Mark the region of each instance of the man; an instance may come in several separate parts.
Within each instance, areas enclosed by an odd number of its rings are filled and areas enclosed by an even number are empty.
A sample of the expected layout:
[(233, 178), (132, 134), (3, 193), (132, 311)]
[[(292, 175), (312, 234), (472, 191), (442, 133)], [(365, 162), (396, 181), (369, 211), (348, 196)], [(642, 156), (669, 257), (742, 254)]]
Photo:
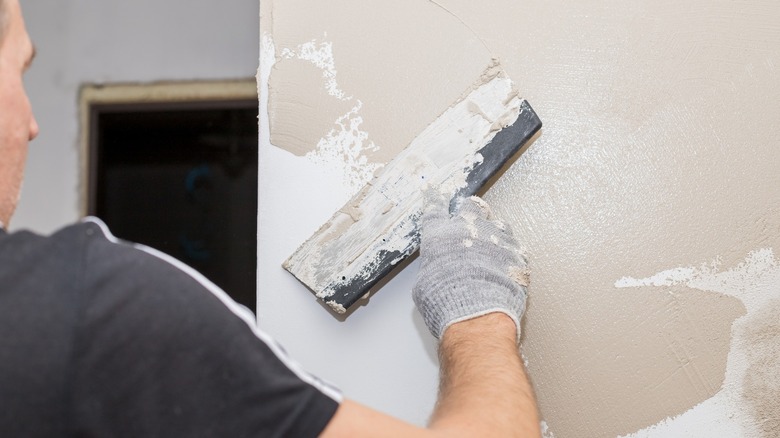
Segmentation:
[(440, 339), (441, 391), (429, 428), (416, 427), (343, 398), (336, 389), (301, 370), (269, 337), (255, 327), (253, 316), (197, 272), (150, 248), (118, 242), (98, 220), (90, 219), (45, 237), (26, 232), (8, 233), (3, 228), (9, 223), (18, 199), (28, 143), (39, 131), (21, 80), (35, 53), (24, 26), (19, 0), (0, 0), (0, 222), (0, 348), (0, 436), (38, 437), (67, 436), (190, 437), (322, 436), (326, 437), (539, 436), (535, 402), (518, 351), (519, 325), (525, 306), (525, 265), (510, 234), (479, 198), (464, 199), (455, 215), (448, 212), (446, 199), (431, 195), (422, 223), (421, 268), (412, 296), (433, 335)]

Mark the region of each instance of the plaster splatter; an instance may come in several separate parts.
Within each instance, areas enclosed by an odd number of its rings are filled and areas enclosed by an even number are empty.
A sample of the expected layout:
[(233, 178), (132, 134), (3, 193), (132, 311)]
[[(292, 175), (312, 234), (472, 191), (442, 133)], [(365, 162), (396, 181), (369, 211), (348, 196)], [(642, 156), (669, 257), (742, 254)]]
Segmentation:
[(349, 112), (338, 119), (335, 123), (337, 127), (333, 129), (319, 141), (315, 150), (305, 156), (315, 163), (332, 168), (343, 175), (343, 183), (348, 193), (355, 194), (372, 179), (375, 172), (383, 167), (383, 164), (370, 161), (365, 152), (376, 152), (379, 148), (369, 139), (369, 134), (360, 128), (363, 118), (358, 114), (362, 106), (362, 102), (358, 100), (356, 104)]
[(780, 328), (778, 324), (778, 315), (780, 315), (780, 299), (774, 299), (754, 314), (749, 316), (742, 328), (741, 337), (751, 343), (747, 353), (749, 365), (743, 379), (742, 396), (760, 436), (765, 438), (776, 437), (780, 434)]
[(530, 270), (525, 266), (521, 267), (515, 266), (509, 267), (509, 277), (518, 284), (522, 286), (528, 287), (530, 284), (530, 278), (531, 274)]
[(777, 314), (780, 309), (780, 267), (772, 249), (765, 248), (750, 253), (741, 264), (725, 272), (719, 269), (719, 259), (698, 268), (683, 267), (666, 270), (647, 278), (639, 279), (625, 276), (616, 282), (615, 286), (621, 288), (653, 286), (658, 287), (680, 284), (695, 289), (728, 295), (740, 299), (746, 308), (746, 314), (734, 322), (725, 380), (719, 392), (714, 396), (681, 415), (667, 419), (658, 424), (626, 436), (633, 438), (647, 437), (692, 436), (726, 437), (741, 436), (775, 437), (779, 430), (780, 399), (778, 395), (780, 363), (778, 359), (780, 350), (780, 330), (776, 325)]
[(540, 423), (542, 435), (542, 438), (555, 438), (555, 437), (554, 433), (550, 430), (549, 426), (545, 420)]
[[(328, 93), (340, 100), (348, 101), (354, 98), (348, 95), (338, 86), (337, 75), (333, 53), (333, 43), (329, 41), (325, 41), (319, 42), (315, 39), (299, 45), (295, 49), (283, 48), (281, 51), (280, 59), (298, 59), (310, 62), (318, 68), (322, 70), (322, 76), (325, 83), (325, 87)], [(326, 33), (325, 38), (328, 38)]]
[[(384, 165), (369, 158), (380, 149), (369, 137), (369, 133), (362, 128), (364, 121), (360, 113), (364, 102), (346, 93), (338, 84), (332, 41), (314, 39), (291, 48), (281, 48), (278, 55), (274, 55), (273, 73), (269, 81), (270, 94), (275, 103), (273, 115), (269, 114), (271, 125), (271, 140), (273, 144), (297, 155), (302, 155), (318, 166), (328, 169), (339, 180), (347, 197), (352, 196), (372, 178), (374, 173)], [(319, 97), (317, 89), (310, 90), (301, 87), (314, 86), (312, 78), (306, 78), (306, 69), (294, 66), (293, 61), (307, 63), (319, 72), (322, 81), (321, 88), (333, 102), (328, 102), (323, 97)], [(337, 108), (348, 104), (347, 110), (327, 127), (320, 124), (322, 120), (321, 113), (326, 108)], [(275, 90), (299, 90), (297, 94), (276, 95)], [(294, 116), (279, 117), (289, 105)], [(284, 121), (291, 121), (295, 126), (278, 125)], [(264, 37), (264, 41), (268, 40), (269, 48), (274, 48), (270, 37)], [(298, 87), (290, 87), (287, 81), (292, 81)]]

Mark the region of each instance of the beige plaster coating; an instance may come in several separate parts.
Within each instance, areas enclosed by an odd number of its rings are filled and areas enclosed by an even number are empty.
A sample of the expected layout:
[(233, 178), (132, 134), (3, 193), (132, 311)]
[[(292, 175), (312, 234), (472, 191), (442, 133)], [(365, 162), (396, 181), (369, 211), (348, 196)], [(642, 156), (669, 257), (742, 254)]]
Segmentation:
[[(308, 78), (293, 76), (307, 71), (291, 72), (284, 65), (292, 60), (282, 57), (283, 48), (293, 49), (308, 42), (332, 42), (337, 84), (346, 96), (363, 103), (360, 113), (364, 122), (362, 127), (380, 150), (377, 160), (386, 162), (391, 159), (462, 94), (475, 81), (492, 57), (479, 40), (469, 33), (464, 33), (462, 24), (453, 16), (442, 20), (442, 9), (432, 3), (415, 0), (401, 0), (390, 2), (367, 2), (349, 1), (315, 2), (303, 0), (269, 1), (273, 23), (273, 40), (277, 50), (277, 60), (271, 73), (269, 88), (273, 90), (269, 104), (270, 119), (284, 124), (276, 109), (289, 101), (274, 96), (302, 95), (294, 89)], [(318, 123), (311, 124), (296, 114), (289, 114), (290, 128), (306, 138), (321, 137), (326, 134)], [(330, 120), (335, 115), (330, 105), (343, 105), (334, 96), (328, 105), (315, 106), (310, 99), (303, 103), (326, 113), (319, 116)], [(281, 140), (276, 132), (272, 132), (272, 144), (287, 149), (299, 150), (297, 142)], [(423, 39), (418, 32), (428, 28)]]
[(776, 437), (780, 428), (780, 382), (778, 378), (780, 374), (780, 327), (777, 322), (780, 314), (780, 300), (775, 299), (766, 307), (762, 309), (748, 321), (743, 329), (744, 335), (751, 343), (749, 353), (750, 364), (743, 380), (743, 387), (742, 396), (752, 415), (762, 438)]
[[(273, 1), (272, 34), (277, 48), (293, 48), (312, 39), (331, 41), (340, 89), (363, 102), (364, 130), (385, 154), (394, 155), (453, 102), (493, 56), (500, 57), (505, 69), (545, 123), (543, 134), (485, 195), (497, 215), (505, 219), (530, 251), (533, 275), (522, 346), (544, 418), (556, 437), (597, 437), (629, 434), (681, 414), (716, 395), (723, 385), (732, 339), (732, 323), (746, 313), (744, 305), (731, 295), (676, 285), (650, 291), (617, 289), (614, 282), (626, 275), (648, 276), (673, 266), (709, 264), (715, 255), (721, 267), (732, 267), (757, 248), (780, 248), (780, 147), (780, 80), (780, 2), (755, 0), (741, 1), (499, 1), (490, 6), (466, 0), (376, 2), (364, 1), (305, 2), (301, 0)], [(305, 69), (291, 69), (289, 81), (277, 78), (288, 60), (278, 57), (271, 81), (276, 88), (269, 105), (269, 118), (279, 117), (288, 96), (307, 97), (292, 89), (306, 75)], [(759, 334), (767, 330), (766, 317), (755, 316), (741, 323), (757, 331), (753, 355), (770, 371), (777, 343)], [(744, 381), (745, 399), (758, 412), (777, 407), (765, 401), (776, 387), (776, 374), (765, 372), (768, 382)], [(317, 101), (322, 113), (332, 118), (340, 104), (336, 98)], [(291, 111), (285, 126), (308, 129)]]
[(652, 294), (662, 293), (669, 286), (686, 286), (677, 289), (681, 295), (701, 291), (732, 297), (740, 301), (746, 313), (733, 322), (724, 382), (716, 394), (682, 414), (668, 419), (630, 435), (631, 438), (682, 436), (733, 437), (776, 437), (779, 430), (780, 397), (778, 391), (778, 349), (780, 345), (776, 321), (780, 296), (780, 264), (772, 248), (760, 248), (749, 253), (738, 263), (732, 266), (724, 266), (718, 257), (708, 264), (668, 269), (643, 279), (624, 277), (614, 283), (617, 288), (640, 288), (634, 290)]
[[(334, 128), (335, 121), (344, 114), (348, 113), (352, 106), (349, 102), (335, 99), (329, 94), (324, 86), (322, 71), (307, 61), (295, 59), (289, 59), (284, 62), (277, 63), (273, 77), (273, 82), (269, 85), (270, 99), (278, 103), (274, 106), (273, 116), (269, 118), (271, 133), (271, 142), (276, 145), (285, 145), (285, 149), (297, 155), (305, 155), (315, 150), (321, 138)], [(284, 93), (281, 98), (277, 93)]]

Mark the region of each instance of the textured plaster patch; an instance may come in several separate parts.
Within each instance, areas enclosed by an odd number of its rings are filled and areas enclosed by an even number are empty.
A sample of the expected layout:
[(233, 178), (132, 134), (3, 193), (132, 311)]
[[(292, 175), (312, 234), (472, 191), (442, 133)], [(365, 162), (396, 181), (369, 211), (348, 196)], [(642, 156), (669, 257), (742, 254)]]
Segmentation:
[[(360, 113), (364, 102), (348, 94), (339, 86), (332, 41), (314, 39), (298, 45), (294, 48), (286, 47), (280, 49), (269, 78), (269, 97), (273, 104), (273, 110), (269, 115), (272, 144), (297, 155), (303, 155), (317, 165), (331, 169), (332, 173), (340, 175), (344, 191), (350, 196), (358, 192), (384, 164), (373, 160), (372, 155), (381, 149), (369, 138), (369, 134), (362, 126), (364, 121)], [(326, 114), (335, 114), (341, 115), (332, 115), (329, 123)]]
[[(387, 163), (448, 106), (452, 104), (491, 58), (483, 44), (460, 20), (434, 3), (416, 0), (401, 0), (385, 3), (339, 0), (328, 2), (314, 2), (302, 0), (272, 1), (273, 37), (282, 52), (288, 47), (298, 57), (305, 48), (323, 67), (323, 73), (335, 78), (337, 86), (345, 98), (359, 99), (363, 104), (360, 113), (364, 121), (361, 127), (381, 149), (366, 155), (374, 162)], [(425, 29), (424, 39), (417, 33)]]
[(298, 59), (308, 61), (322, 71), (322, 77), (325, 83), (325, 88), (329, 95), (336, 97), (337, 99), (347, 101), (352, 100), (352, 96), (347, 96), (345, 92), (340, 89), (336, 79), (337, 73), (333, 52), (333, 43), (329, 41), (318, 42), (317, 40), (313, 40), (299, 45), (294, 49), (286, 48), (282, 49), (281, 54), (281, 59)]
[(714, 396), (681, 415), (666, 420), (658, 424), (626, 436), (632, 438), (647, 437), (692, 436), (725, 437), (743, 436), (760, 437), (776, 437), (780, 431), (780, 330), (777, 323), (780, 312), (780, 265), (771, 249), (760, 249), (749, 254), (742, 263), (731, 269), (721, 272), (717, 258), (712, 264), (694, 268), (690, 267), (674, 268), (643, 279), (623, 277), (614, 284), (618, 288), (666, 287), (681, 284), (690, 288), (732, 296), (742, 301), (748, 313), (734, 322), (725, 380), (720, 391)]
[(272, 145), (277, 145), (297, 156), (303, 156), (316, 151), (325, 133), (331, 132), (353, 113), (354, 103), (338, 99), (329, 94), (322, 79), (322, 72), (316, 65), (305, 60), (293, 59), (286, 59), (281, 62), (275, 63), (272, 72), (272, 79), (269, 83), (269, 99), (275, 103), (273, 114), (269, 118)]

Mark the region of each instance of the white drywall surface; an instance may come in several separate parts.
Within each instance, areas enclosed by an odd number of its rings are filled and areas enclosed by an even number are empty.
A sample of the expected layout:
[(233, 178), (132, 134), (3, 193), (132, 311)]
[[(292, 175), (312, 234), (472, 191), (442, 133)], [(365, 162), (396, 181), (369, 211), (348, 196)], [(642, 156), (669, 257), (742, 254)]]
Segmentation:
[(434, 343), (412, 303), (410, 293), (418, 267), (416, 263), (411, 263), (384, 287), (384, 292), (371, 297), (368, 306), (354, 305), (358, 308), (346, 318), (335, 316), (291, 275), (281, 267), (285, 259), (354, 194), (343, 184), (342, 175), (312, 161), (272, 146), (268, 135), (267, 82), (273, 58), (271, 42), (266, 40), (261, 53), (260, 90), (259, 212), (258, 249), (258, 318), (260, 326), (274, 336), (304, 368), (339, 387), (346, 397), (363, 403), (375, 409), (421, 424), (425, 423), (432, 409), (438, 383), (438, 367)]

